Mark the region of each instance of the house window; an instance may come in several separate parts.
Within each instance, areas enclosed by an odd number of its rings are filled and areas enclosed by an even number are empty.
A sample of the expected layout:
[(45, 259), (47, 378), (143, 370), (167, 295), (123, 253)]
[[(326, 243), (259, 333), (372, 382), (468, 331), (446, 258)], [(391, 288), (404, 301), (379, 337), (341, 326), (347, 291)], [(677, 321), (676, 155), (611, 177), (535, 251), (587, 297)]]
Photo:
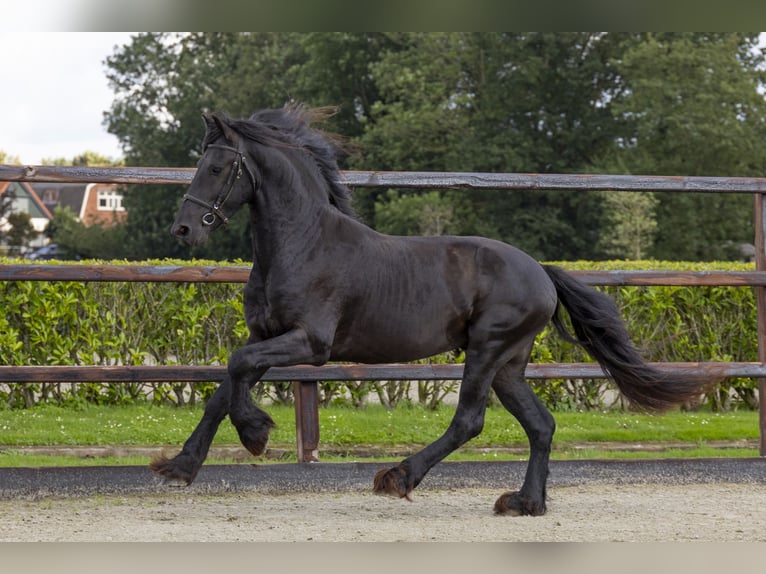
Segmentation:
[(54, 204), (58, 202), (58, 189), (52, 188), (47, 188), (43, 190), (42, 199), (44, 204)]
[(99, 190), (97, 193), (97, 203), (99, 211), (124, 211), (125, 209), (122, 204), (122, 195), (113, 190)]

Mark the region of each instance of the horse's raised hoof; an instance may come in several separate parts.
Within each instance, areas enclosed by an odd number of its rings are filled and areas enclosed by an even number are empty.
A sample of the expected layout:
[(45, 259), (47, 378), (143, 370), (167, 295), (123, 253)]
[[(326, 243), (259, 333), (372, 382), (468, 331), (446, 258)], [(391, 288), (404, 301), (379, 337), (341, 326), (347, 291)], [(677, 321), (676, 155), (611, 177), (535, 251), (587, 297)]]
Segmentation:
[(270, 430), (276, 425), (269, 415), (262, 411), (258, 411), (258, 415), (237, 421), (236, 427), (241, 443), (249, 452), (255, 456), (259, 456), (265, 452), (269, 440)]
[(540, 516), (546, 513), (545, 503), (534, 500), (518, 492), (507, 492), (500, 496), (495, 503), (494, 508), (494, 512), (499, 515), (522, 516)]
[(412, 502), (411, 494), (412, 488), (408, 486), (407, 473), (406, 469), (399, 466), (391, 469), (383, 469), (377, 472), (374, 478), (373, 491), (375, 494), (393, 496), (399, 498), (404, 498)]
[(171, 459), (162, 454), (155, 457), (149, 465), (150, 469), (164, 478), (166, 483), (173, 485), (190, 485), (194, 480), (201, 466), (198, 460), (187, 453), (182, 452)]

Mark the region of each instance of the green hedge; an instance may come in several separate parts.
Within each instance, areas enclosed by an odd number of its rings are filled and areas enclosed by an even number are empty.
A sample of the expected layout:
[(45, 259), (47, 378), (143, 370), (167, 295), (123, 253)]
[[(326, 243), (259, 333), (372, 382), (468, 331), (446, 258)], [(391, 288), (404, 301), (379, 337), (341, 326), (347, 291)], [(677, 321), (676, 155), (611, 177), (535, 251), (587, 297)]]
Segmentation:
[[(51, 282), (0, 282), (0, 298), (4, 311), (0, 317), (0, 363), (7, 365), (51, 365), (224, 364), (230, 352), (245, 342), (247, 330), (243, 320), (242, 284)], [(53, 383), (36, 385), (0, 385), (0, 399), (12, 406), (29, 406), (40, 400), (63, 402), (80, 401), (116, 403), (145, 398), (158, 402), (191, 403), (213, 391), (213, 383), (201, 384), (79, 384), (75, 386)], [(146, 262), (146, 264), (190, 264), (178, 261)], [(194, 262), (203, 265), (215, 264), (211, 262)]]
[[(0, 365), (225, 364), (227, 356), (246, 340), (240, 284), (116, 283), (51, 282), (0, 282)], [(700, 287), (622, 287), (604, 289), (615, 298), (637, 343), (650, 361), (757, 361), (756, 312), (752, 288)], [(19, 385), (0, 382), (0, 406), (27, 407), (42, 401), (62, 404), (88, 402), (119, 404), (139, 400), (182, 404), (207, 398), (214, 388), (215, 382), (194, 384), (104, 383)], [(322, 384), (322, 398), (325, 403), (341, 400), (362, 406), (371, 394), (390, 406), (409, 398), (435, 408), (456, 385), (442, 386), (424, 382), (403, 383), (375, 382), (348, 384), (338, 382)], [(598, 380), (561, 380), (533, 382), (535, 389), (548, 405), (559, 410), (611, 407), (608, 381)], [(750, 263), (567, 262), (558, 264), (569, 269), (753, 270)], [(592, 360), (579, 350), (564, 342), (548, 328), (540, 337), (531, 359), (536, 362), (567, 362)], [(756, 406), (754, 380), (738, 379), (728, 381), (708, 398), (714, 408), (725, 409), (735, 405)], [(291, 400), (289, 384), (259, 385), (261, 397), (281, 401)], [(150, 261), (142, 264), (185, 265), (220, 265), (212, 262)], [(448, 355), (431, 360), (442, 362), (461, 361), (461, 355)], [(0, 258), (2, 264), (20, 261)]]

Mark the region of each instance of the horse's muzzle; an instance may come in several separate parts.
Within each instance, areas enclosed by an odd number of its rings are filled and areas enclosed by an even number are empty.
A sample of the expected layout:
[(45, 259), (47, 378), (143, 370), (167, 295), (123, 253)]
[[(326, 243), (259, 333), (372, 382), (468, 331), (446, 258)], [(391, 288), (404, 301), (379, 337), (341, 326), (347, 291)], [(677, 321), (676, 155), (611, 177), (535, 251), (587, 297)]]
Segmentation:
[(206, 242), (208, 235), (205, 231), (198, 228), (196, 229), (192, 228), (191, 226), (179, 223), (174, 223), (170, 230), (171, 235), (179, 239), (184, 243), (190, 246), (200, 245)]
[(189, 227), (185, 225), (181, 224), (174, 224), (171, 228), (170, 232), (174, 236), (180, 239), (184, 239), (190, 237), (191, 231)]

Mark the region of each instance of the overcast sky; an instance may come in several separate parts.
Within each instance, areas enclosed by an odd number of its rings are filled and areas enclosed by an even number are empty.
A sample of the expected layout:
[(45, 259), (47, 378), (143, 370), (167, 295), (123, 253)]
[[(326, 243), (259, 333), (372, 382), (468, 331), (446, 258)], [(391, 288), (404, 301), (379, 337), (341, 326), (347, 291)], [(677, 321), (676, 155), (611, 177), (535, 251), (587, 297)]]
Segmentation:
[(116, 46), (129, 44), (131, 33), (93, 32), (0, 32), (0, 43), (6, 74), (6, 80), (0, 93), (0, 149), (11, 156), (18, 156), (23, 164), (39, 164), (43, 158), (72, 158), (86, 151), (93, 151), (116, 159), (123, 156), (116, 138), (107, 132), (103, 125), (103, 113), (109, 109), (114, 96), (105, 77), (104, 59), (113, 53)]
[[(113, 95), (105, 76), (105, 59), (119, 46), (129, 44), (132, 34), (125, 32), (26, 32), (0, 32), (0, 44), (6, 79), (0, 92), (0, 150), (17, 157), (25, 164), (39, 164), (44, 159), (65, 158), (69, 160), (86, 151), (92, 151), (116, 159), (123, 157), (116, 137), (108, 133), (103, 125), (103, 113), (111, 107)], [(19, 29), (14, 25), (32, 20), (44, 30), (46, 22), (56, 22), (56, 12), (34, 10), (38, 0), (28, 0), (3, 7), (3, 29)], [(13, 5), (26, 6), (26, 10), (13, 10)], [(45, 14), (39, 19), (35, 19), (39, 13)]]

